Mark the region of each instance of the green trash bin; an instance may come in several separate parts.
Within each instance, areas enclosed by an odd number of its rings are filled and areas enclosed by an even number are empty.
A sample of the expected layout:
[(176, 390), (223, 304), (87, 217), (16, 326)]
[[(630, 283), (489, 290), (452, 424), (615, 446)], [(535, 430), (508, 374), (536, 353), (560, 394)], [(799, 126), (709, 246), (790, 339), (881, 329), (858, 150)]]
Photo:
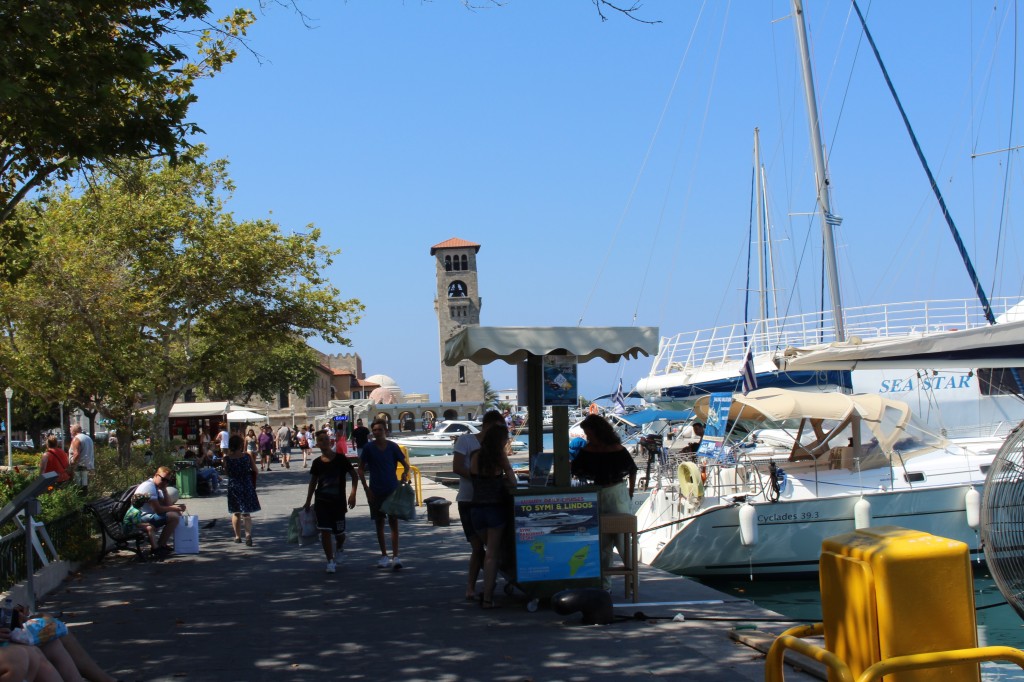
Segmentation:
[(195, 496), (197, 491), (196, 474), (196, 469), (191, 461), (175, 461), (176, 479), (176, 485), (179, 494), (179, 498), (191, 498)]

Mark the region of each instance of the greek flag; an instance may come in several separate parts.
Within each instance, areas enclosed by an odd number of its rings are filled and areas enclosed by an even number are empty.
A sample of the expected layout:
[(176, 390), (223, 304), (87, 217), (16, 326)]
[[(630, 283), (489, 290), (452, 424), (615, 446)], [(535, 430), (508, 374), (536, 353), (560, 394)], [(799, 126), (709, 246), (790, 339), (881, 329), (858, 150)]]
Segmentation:
[(753, 344), (751, 342), (747, 347), (743, 360), (740, 372), (742, 379), (742, 391), (745, 396), (751, 391), (757, 389), (757, 380), (753, 361), (752, 348)]
[(622, 388), (622, 380), (620, 379), (616, 390), (612, 398), (615, 407), (613, 411), (616, 414), (622, 414), (625, 410), (624, 396)]

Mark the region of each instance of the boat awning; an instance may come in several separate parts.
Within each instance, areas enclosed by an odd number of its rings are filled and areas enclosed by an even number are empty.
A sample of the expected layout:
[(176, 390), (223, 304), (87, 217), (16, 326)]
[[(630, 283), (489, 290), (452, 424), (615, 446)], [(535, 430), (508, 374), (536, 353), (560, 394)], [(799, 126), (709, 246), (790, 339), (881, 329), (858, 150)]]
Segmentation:
[[(842, 420), (856, 411), (864, 420), (879, 421), (885, 409), (894, 408), (903, 413), (909, 410), (905, 403), (872, 394), (860, 394), (852, 395), (835, 392), (798, 391), (776, 388), (768, 388), (752, 391), (746, 395), (734, 394), (729, 416), (730, 420), (739, 418), (780, 422), (798, 418)], [(704, 396), (695, 403), (693, 410), (698, 419), (706, 420), (710, 397)]]
[(690, 419), (694, 416), (693, 410), (670, 411), (666, 410), (645, 410), (637, 412), (617, 416), (622, 419), (636, 426), (641, 426), (658, 420), (673, 421), (684, 421)]
[(774, 361), (780, 370), (822, 370), (947, 368), (952, 367), (985, 368), (1016, 367), (1024, 366), (1024, 320), (965, 330), (943, 332), (910, 338), (863, 340), (858, 338), (814, 348), (789, 348)]
[(657, 327), (470, 327), (460, 331), (446, 342), (444, 362), (451, 367), (466, 359), (484, 366), (500, 359), (512, 365), (525, 362), (530, 355), (541, 356), (560, 353), (575, 355), (581, 364), (597, 357), (611, 363), (623, 357), (634, 359), (641, 355), (649, 356), (658, 352), (659, 332)]
[[(773, 388), (752, 391), (746, 395), (734, 394), (730, 409), (728, 420), (742, 419), (780, 423), (797, 419), (846, 421), (849, 417), (865, 424), (887, 453), (903, 435), (912, 418), (909, 406), (904, 402), (887, 398), (874, 394), (856, 394), (852, 395), (833, 392), (824, 393)], [(695, 403), (693, 410), (697, 418), (707, 420), (710, 399), (706, 395)]]

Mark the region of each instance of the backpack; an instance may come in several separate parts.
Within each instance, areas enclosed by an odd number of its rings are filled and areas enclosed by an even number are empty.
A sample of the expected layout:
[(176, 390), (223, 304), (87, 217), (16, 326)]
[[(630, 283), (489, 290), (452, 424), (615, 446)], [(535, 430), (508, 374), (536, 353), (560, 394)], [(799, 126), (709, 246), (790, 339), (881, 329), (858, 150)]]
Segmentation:
[(117, 503), (114, 509), (114, 517), (120, 520), (124, 519), (125, 514), (132, 505), (132, 499), (135, 494), (137, 489), (142, 484), (136, 484), (128, 488), (116, 496)]

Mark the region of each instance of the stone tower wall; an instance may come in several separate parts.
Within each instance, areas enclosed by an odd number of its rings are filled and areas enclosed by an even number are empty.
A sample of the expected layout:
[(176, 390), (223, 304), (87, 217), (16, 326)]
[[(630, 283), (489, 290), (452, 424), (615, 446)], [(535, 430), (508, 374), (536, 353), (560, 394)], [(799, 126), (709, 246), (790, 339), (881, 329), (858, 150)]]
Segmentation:
[[(476, 246), (435, 249), (436, 285), (435, 306), (439, 327), (441, 379), (439, 398), (443, 402), (482, 401), (484, 396), (482, 367), (473, 362), (465, 361), (454, 367), (446, 366), (443, 361), (445, 342), (461, 329), (470, 326), (479, 326), (482, 301), (479, 295), (477, 272)], [(458, 259), (459, 269), (446, 269), (446, 258)], [(460, 283), (465, 287), (464, 295), (452, 295), (452, 287)], [(466, 269), (460, 267), (465, 257)]]

